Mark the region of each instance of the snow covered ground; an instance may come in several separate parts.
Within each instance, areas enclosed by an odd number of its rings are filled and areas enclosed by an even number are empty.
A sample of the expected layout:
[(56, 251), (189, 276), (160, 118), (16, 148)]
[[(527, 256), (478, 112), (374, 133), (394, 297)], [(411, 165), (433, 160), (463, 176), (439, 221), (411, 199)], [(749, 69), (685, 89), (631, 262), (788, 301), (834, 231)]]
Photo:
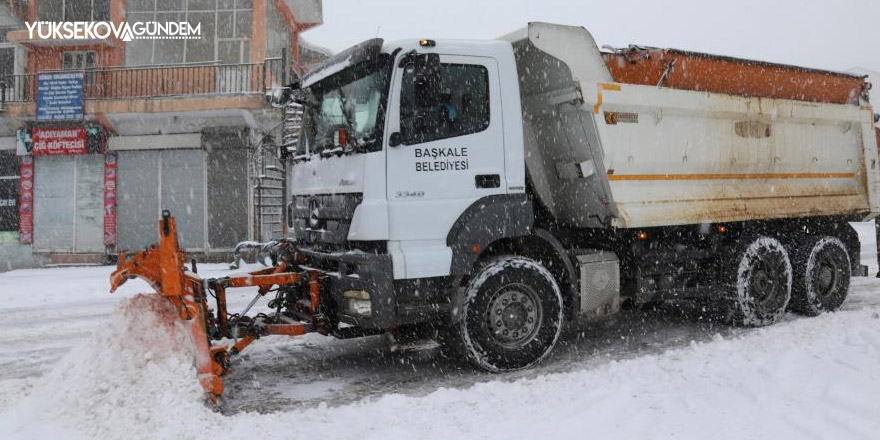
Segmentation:
[[(430, 353), (392, 353), (383, 337), (341, 341), (315, 336), (296, 339), (266, 338), (253, 345), (233, 366), (221, 412), (204, 407), (189, 355), (173, 342), (183, 338), (163, 302), (136, 293), (150, 291), (144, 283), (132, 281), (111, 297), (107, 292), (108, 267), (17, 270), (0, 274), (0, 312), (3, 316), (0, 338), (0, 439), (114, 439), (291, 438), (295, 436), (352, 439), (484, 438), (729, 439), (867, 439), (880, 437), (880, 285), (876, 278), (857, 278), (842, 311), (810, 319), (789, 315), (783, 322), (761, 330), (720, 326), (669, 311), (627, 312), (609, 323), (571, 325), (552, 356), (534, 369), (510, 374), (488, 375)], [(872, 224), (856, 225), (863, 239), (862, 261), (877, 272)], [(222, 265), (202, 265), (201, 271), (211, 277), (227, 272)], [(239, 308), (251, 298), (242, 294), (232, 305)]]

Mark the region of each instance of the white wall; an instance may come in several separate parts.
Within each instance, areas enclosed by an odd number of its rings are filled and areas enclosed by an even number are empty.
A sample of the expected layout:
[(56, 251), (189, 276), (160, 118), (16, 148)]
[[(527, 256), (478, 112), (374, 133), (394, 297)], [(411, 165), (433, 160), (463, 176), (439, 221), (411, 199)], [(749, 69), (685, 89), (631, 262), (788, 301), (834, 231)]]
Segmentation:
[(322, 0), (284, 0), (295, 16), (297, 22), (302, 23), (323, 23), (323, 9)]

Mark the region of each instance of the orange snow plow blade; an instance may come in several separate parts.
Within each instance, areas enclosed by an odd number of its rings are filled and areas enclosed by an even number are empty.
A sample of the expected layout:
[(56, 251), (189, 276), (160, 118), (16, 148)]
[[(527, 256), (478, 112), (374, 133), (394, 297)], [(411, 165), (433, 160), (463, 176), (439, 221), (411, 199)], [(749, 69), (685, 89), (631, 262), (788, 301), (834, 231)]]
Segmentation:
[[(184, 264), (187, 255), (180, 249), (174, 218), (165, 210), (159, 224), (159, 243), (131, 256), (120, 252), (117, 268), (111, 275), (111, 293), (131, 278), (141, 278), (175, 306), (189, 333), (199, 381), (213, 403), (217, 402), (223, 391), (222, 376), (228, 372), (229, 358), (238, 353), (261, 336), (272, 335), (299, 336), (314, 331), (327, 334), (326, 317), (321, 311), (320, 273), (316, 271), (291, 272), (287, 262), (281, 262), (276, 266), (249, 273), (214, 279), (202, 279), (196, 272), (195, 261), (189, 270)], [(283, 292), (285, 299), (302, 307), (291, 307), (282, 313), (281, 308), (272, 316), (262, 314), (256, 318), (237, 315), (231, 317), (236, 320), (232, 324), (227, 312), (226, 288), (258, 287), (258, 292), (251, 305), (268, 292)], [(213, 345), (211, 340), (226, 339), (237, 340), (231, 345)], [(208, 294), (216, 298), (216, 312), (208, 307)]]

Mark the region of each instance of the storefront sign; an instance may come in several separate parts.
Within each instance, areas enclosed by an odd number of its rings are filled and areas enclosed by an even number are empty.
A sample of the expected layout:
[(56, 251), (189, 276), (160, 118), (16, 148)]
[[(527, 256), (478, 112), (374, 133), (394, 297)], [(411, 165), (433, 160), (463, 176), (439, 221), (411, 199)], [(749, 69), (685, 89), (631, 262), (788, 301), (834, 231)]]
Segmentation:
[(117, 238), (116, 220), (117, 216), (116, 190), (117, 178), (117, 157), (115, 153), (109, 153), (105, 155), (104, 168), (104, 208), (103, 212), (104, 220), (104, 246), (115, 246)]
[(20, 244), (33, 244), (34, 219), (33, 212), (34, 190), (34, 164), (32, 156), (25, 156), (21, 158), (20, 168), (19, 191), (19, 240)]
[(34, 128), (32, 131), (32, 147), (33, 155), (38, 156), (67, 155), (87, 154), (87, 141), (86, 130), (83, 126), (76, 128)]
[(73, 121), (79, 121), (83, 119), (83, 81), (84, 75), (82, 71), (74, 71), (72, 72), (63, 72), (43, 73), (38, 75), (37, 84), (37, 121), (42, 122)]

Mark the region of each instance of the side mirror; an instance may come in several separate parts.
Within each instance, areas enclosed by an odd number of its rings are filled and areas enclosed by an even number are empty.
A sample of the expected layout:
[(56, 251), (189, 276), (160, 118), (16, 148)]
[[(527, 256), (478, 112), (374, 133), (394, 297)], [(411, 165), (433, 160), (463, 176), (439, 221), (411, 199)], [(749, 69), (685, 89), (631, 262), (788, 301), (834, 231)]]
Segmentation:
[(438, 106), (440, 102), (441, 80), (439, 55), (433, 53), (417, 55), (414, 59), (414, 93), (417, 106), (421, 108), (432, 108)]
[(400, 132), (395, 132), (390, 135), (389, 142), (389, 146), (394, 147), (396, 147), (400, 145), (404, 142), (404, 137), (402, 133)]

